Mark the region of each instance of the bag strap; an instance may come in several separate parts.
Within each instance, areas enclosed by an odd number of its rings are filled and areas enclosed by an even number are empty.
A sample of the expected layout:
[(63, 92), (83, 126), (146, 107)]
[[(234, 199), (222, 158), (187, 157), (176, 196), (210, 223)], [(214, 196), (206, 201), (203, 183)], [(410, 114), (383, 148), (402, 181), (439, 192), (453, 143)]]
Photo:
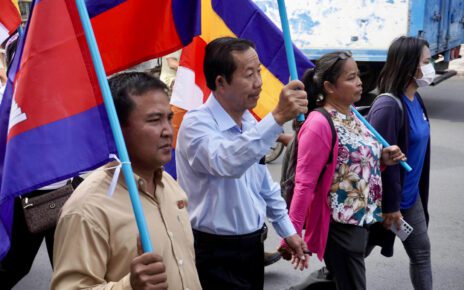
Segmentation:
[(335, 145), (337, 133), (336, 132), (332, 118), (328, 111), (322, 107), (319, 107), (313, 110), (320, 112), (327, 120), (331, 128), (332, 138), (331, 145), (331, 149), (327, 163), (328, 164), (330, 164), (332, 162), (333, 158), (333, 153)]
[[(285, 188), (284, 197), (287, 203), (288, 210), (292, 201), (294, 190), (296, 167), (298, 147), (298, 132), (301, 127), (301, 123), (300, 126), (295, 126), (297, 134), (294, 135), (292, 142), (287, 148), (286, 154), (289, 153), (289, 158), (287, 162), (283, 164), (282, 176), (285, 176), (285, 180), (281, 180), (281, 185)], [(334, 125), (331, 116), (323, 107), (319, 107), (314, 110), (319, 112), (325, 117), (331, 128), (332, 134), (331, 151), (330, 151), (327, 163), (324, 167), (319, 176), (319, 180), (323, 176), (328, 164), (332, 163), (333, 157), (333, 153), (336, 140), (336, 133)], [(293, 124), (298, 125), (298, 122)]]
[(397, 103), (399, 108), (400, 108), (401, 116), (401, 124), (403, 124), (404, 113), (402, 112), (404, 111), (402, 101), (397, 97), (390, 93), (383, 93), (379, 95), (374, 99), (371, 108), (376, 101), (376, 100), (384, 96), (393, 99)]

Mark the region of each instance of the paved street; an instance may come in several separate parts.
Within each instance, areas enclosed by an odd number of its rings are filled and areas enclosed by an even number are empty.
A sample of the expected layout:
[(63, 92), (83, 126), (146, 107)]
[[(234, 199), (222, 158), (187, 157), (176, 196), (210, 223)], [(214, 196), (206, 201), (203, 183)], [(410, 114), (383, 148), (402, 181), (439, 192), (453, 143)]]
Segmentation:
[[(457, 77), (442, 83), (437, 86), (421, 90), (427, 108), (431, 118), (432, 150), (431, 185), (429, 208), (430, 212), (430, 228), (429, 232), (432, 245), (432, 263), (434, 279), (434, 289), (445, 290), (464, 289), (462, 278), (464, 273), (464, 221), (459, 210), (464, 202), (463, 190), (464, 180), (464, 119), (464, 77)], [(394, 257), (388, 258), (381, 256), (377, 248), (366, 261), (368, 285), (368, 290), (383, 290), (392, 289), (401, 290), (412, 289), (409, 279), (408, 264), (408, 259), (400, 241), (396, 240)], [(293, 270), (288, 262), (282, 261), (266, 269), (266, 290), (286, 289), (290, 285), (296, 284), (308, 274), (322, 265), (315, 256), (311, 261), (309, 271), (302, 272)], [(269, 166), (274, 178), (280, 178), (280, 160)], [(265, 246), (270, 250), (277, 246), (279, 241), (274, 232)]]
[[(464, 181), (464, 118), (464, 75), (444, 82), (436, 87), (428, 88), (421, 90), (431, 117), (432, 141), (432, 160), (430, 210), (431, 217), (430, 232), (432, 247), (432, 258), (435, 289), (464, 289), (462, 279), (464, 272), (464, 220), (461, 216), (460, 209), (464, 201), (463, 189)], [(400, 242), (396, 243), (395, 256), (389, 259), (382, 257), (376, 249), (367, 260), (368, 289), (376, 290), (387, 289), (403, 290), (412, 288), (410, 284), (408, 270), (408, 260)], [(316, 258), (311, 258), (310, 270), (302, 272), (293, 270), (287, 262), (283, 261), (266, 268), (266, 290), (284, 289), (299, 281), (312, 271), (319, 268), (321, 264)], [(29, 275), (13, 289), (18, 290), (43, 290), (48, 289), (51, 270), (45, 250), (43, 246)], [(275, 179), (280, 179), (280, 158), (269, 167)], [(266, 248), (273, 249), (278, 245), (279, 241), (273, 230), (266, 244)]]

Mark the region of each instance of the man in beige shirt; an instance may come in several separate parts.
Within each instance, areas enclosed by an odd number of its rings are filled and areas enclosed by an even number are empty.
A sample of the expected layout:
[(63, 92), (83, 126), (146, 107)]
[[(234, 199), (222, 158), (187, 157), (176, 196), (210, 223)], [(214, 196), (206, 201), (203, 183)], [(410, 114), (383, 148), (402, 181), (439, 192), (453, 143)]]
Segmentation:
[(118, 75), (110, 78), (110, 85), (137, 183), (140, 197), (154, 249), (152, 253), (142, 253), (138, 244), (138, 231), (133, 213), (129, 195), (123, 176), (119, 178), (116, 188), (111, 197), (108, 193), (114, 170), (109, 169), (117, 163), (111, 163), (95, 171), (84, 180), (64, 206), (56, 229), (54, 251), (54, 272), (50, 289), (168, 289), (201, 289), (195, 265), (195, 258), (192, 232), (187, 211), (187, 196), (175, 181), (161, 167), (170, 160), (172, 136), (171, 113), (165, 85), (160, 81), (146, 74), (133, 72)]

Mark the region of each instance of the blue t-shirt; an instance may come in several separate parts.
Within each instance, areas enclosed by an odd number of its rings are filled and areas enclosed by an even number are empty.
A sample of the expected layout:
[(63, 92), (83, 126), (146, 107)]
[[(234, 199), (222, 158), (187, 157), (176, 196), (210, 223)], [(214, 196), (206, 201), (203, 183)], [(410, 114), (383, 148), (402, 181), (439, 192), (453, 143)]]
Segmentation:
[(407, 209), (413, 206), (416, 201), (419, 194), (419, 183), (422, 171), (430, 133), (430, 126), (420, 103), (416, 96), (412, 102), (404, 95), (402, 96), (409, 122), (409, 140), (407, 161), (413, 170), (406, 173), (403, 188), (402, 199), (400, 205), (401, 209)]

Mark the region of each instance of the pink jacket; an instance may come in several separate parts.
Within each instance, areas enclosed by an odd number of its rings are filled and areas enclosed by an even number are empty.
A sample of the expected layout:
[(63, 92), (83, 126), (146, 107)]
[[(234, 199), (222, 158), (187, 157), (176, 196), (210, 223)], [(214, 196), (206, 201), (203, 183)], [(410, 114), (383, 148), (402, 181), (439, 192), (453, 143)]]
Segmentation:
[[(331, 149), (332, 135), (330, 125), (322, 114), (316, 111), (312, 111), (309, 115), (307, 119), (300, 130), (298, 137), (298, 151), (294, 193), (289, 214), (292, 222), (300, 237), (305, 224), (305, 233), (304, 238), (309, 250), (317, 255), (321, 261), (324, 255), (328, 234), (331, 212), (328, 202), (328, 194), (331, 187), (336, 166), (338, 151), (338, 136), (336, 140), (331, 164), (327, 164)], [(325, 166), (327, 166), (321, 178), (319, 178)]]

